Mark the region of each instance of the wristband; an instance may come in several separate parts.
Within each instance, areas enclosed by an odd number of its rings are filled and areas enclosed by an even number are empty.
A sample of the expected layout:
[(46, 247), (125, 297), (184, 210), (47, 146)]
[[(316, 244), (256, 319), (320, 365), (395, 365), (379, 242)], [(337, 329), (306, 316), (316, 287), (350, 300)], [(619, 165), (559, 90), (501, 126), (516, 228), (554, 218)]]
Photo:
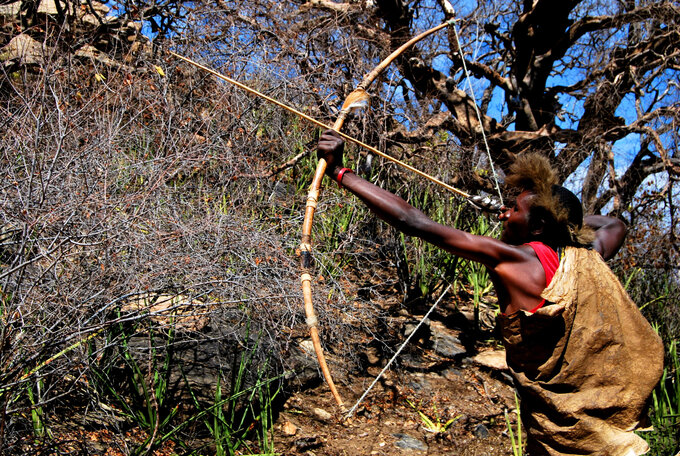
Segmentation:
[(348, 168), (342, 168), (338, 174), (336, 178), (336, 180), (338, 184), (339, 187), (342, 188), (342, 179), (345, 173), (348, 172), (352, 173), (354, 172), (350, 169)]

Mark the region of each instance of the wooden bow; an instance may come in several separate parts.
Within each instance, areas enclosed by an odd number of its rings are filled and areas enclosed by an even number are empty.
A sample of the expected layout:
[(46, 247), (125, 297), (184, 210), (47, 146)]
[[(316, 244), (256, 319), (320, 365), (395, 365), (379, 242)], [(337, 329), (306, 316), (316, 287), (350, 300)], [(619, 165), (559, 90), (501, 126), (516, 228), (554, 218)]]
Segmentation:
[[(344, 403), (338, 392), (328, 368), (320, 341), (318, 329), (318, 318), (313, 306), (311, 277), (312, 259), (311, 233), (314, 215), (319, 199), (321, 183), (325, 174), (327, 163), (324, 159), (320, 159), (318, 163), (314, 177), (309, 189), (307, 200), (299, 250), (300, 254), (301, 282), (307, 323), (314, 348), (321, 370), (335, 400), (344, 413)], [(342, 127), (347, 116), (354, 108), (366, 102), (368, 98), (367, 89), (378, 75), (402, 53), (417, 42), (441, 29), (453, 24), (455, 20), (450, 20), (418, 35), (405, 43), (392, 53), (368, 74), (364, 78), (355, 90), (347, 97), (333, 126), (334, 130), (339, 131)]]

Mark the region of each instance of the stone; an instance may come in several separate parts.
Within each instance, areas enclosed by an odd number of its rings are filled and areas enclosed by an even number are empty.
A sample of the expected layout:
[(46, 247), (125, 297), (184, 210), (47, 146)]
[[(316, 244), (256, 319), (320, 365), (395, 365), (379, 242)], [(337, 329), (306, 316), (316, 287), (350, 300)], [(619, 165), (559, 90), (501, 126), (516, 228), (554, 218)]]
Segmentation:
[(290, 436), (294, 436), (297, 432), (298, 429), (296, 425), (295, 425), (289, 421), (286, 421), (282, 426), (282, 431), (285, 435)]
[(115, 66), (117, 64), (113, 60), (109, 59), (107, 55), (95, 47), (86, 43), (85, 45), (80, 48), (76, 51), (74, 55), (81, 58), (88, 58), (99, 62), (103, 64), (111, 66)]
[(304, 437), (297, 439), (294, 443), (295, 448), (298, 452), (302, 452), (315, 449), (321, 447), (322, 443), (319, 438), (315, 436), (309, 437)]
[(316, 418), (323, 421), (330, 421), (332, 418), (332, 414), (323, 409), (319, 408), (314, 408), (312, 411)]
[(430, 329), (432, 333), (432, 338), (433, 350), (439, 355), (450, 358), (465, 354), (467, 351), (461, 342), (458, 337), (458, 333), (445, 327), (442, 323), (433, 321), (430, 325)]
[(6, 17), (17, 16), (19, 15), (21, 6), (21, 1), (16, 1), (16, 2), (5, 4), (0, 4), (0, 16)]
[(91, 1), (91, 6), (98, 15), (102, 16), (106, 16), (110, 12), (111, 8), (105, 4), (96, 1), (92, 2)]
[(43, 48), (41, 44), (26, 34), (23, 33), (13, 38), (7, 45), (0, 50), (0, 61), (4, 62), (14, 60), (18, 60), (23, 64), (27, 65), (38, 64), (42, 62)]
[(401, 433), (396, 433), (392, 435), (400, 440), (395, 441), (396, 446), (402, 449), (412, 450), (427, 451), (428, 447), (425, 443), (407, 434)]
[(505, 350), (491, 350), (479, 353), (470, 359), (472, 362), (478, 365), (489, 368), (494, 370), (505, 371), (509, 370), (507, 363), (506, 358)]
[[(41, 14), (52, 15), (57, 15), (59, 12), (57, 8), (55, 0), (41, 0), (38, 8), (37, 13)], [(63, 9), (67, 8), (64, 5)]]
[(126, 313), (149, 313), (153, 321), (164, 324), (173, 323), (176, 329), (180, 329), (197, 332), (203, 330), (207, 325), (209, 321), (207, 312), (214, 309), (214, 305), (207, 305), (201, 301), (179, 294), (175, 295), (169, 294), (144, 293), (131, 298), (121, 306), (121, 312)]
[(488, 429), (485, 425), (480, 423), (476, 426), (474, 430), (474, 434), (477, 438), (481, 439), (485, 439), (489, 437), (490, 434)]
[(367, 360), (370, 365), (377, 365), (380, 361), (379, 352), (377, 348), (371, 346), (366, 349), (365, 354), (366, 354)]
[(302, 352), (311, 357), (315, 358), (315, 353), (313, 344), (312, 340), (308, 339), (307, 339), (300, 342), (299, 346), (302, 351)]
[(285, 360), (286, 370), (284, 376), (288, 386), (296, 390), (305, 389), (313, 386), (320, 380), (320, 372), (318, 362), (313, 351), (312, 343), (309, 339), (298, 344), (291, 345), (289, 350), (285, 354)]

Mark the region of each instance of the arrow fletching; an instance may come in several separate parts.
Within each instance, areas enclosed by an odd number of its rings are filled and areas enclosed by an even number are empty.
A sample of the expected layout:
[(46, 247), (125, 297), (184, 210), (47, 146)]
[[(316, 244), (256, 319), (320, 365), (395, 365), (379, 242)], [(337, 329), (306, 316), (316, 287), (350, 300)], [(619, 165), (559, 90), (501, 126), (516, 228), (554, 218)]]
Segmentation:
[(368, 107), (369, 103), (370, 96), (365, 90), (361, 89), (357, 89), (351, 93), (346, 99), (342, 107), (342, 111), (348, 111), (346, 112), (356, 113), (359, 111)]

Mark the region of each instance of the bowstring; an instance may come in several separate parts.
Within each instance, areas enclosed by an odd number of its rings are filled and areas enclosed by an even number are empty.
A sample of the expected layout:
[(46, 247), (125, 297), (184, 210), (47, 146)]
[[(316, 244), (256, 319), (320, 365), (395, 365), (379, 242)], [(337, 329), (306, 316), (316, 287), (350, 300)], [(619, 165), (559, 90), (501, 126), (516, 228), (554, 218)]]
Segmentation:
[(347, 419), (351, 417), (359, 406), (375, 385), (389, 368), (412, 338), (434, 310), (447, 294), (452, 285), (450, 283), (437, 300), (419, 322), (417, 326), (412, 331), (385, 366), (349, 411), (348, 411), (344, 418)]
[(472, 86), (470, 74), (468, 70), (456, 25), (455, 22), (452, 26), (456, 40), (456, 42), (465, 74), (469, 89), (470, 95), (473, 101), (474, 110), (476, 114), (479, 123), (482, 136), (494, 181), (501, 205), (503, 205), (503, 200), (498, 177), (491, 154), (490, 149), (484, 128), (479, 108), (477, 102), (473, 87)]

